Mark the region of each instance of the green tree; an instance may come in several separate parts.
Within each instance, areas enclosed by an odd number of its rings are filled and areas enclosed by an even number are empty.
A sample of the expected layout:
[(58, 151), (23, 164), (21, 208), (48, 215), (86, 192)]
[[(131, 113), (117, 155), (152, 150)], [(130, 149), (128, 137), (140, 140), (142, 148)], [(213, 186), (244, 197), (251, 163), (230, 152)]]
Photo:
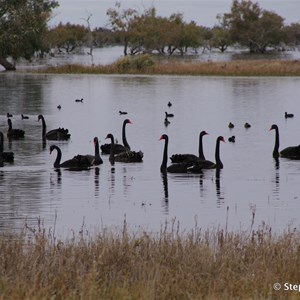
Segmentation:
[(275, 13), (263, 10), (259, 7), (258, 3), (254, 3), (248, 0), (242, 0), (240, 3), (238, 0), (234, 0), (231, 8), (231, 12), (223, 15), (224, 23), (228, 24), (230, 31), (232, 40), (237, 42), (241, 45), (249, 48), (250, 52), (259, 52), (264, 53), (268, 47), (273, 47), (279, 45), (282, 40), (283, 34), (283, 18)]
[(215, 26), (211, 29), (212, 36), (211, 41), (211, 46), (218, 49), (222, 52), (225, 52), (226, 50), (232, 43), (229, 25), (227, 21), (222, 15), (218, 15), (217, 18), (219, 22), (219, 25)]
[(57, 48), (59, 52), (65, 51), (69, 53), (73, 51), (78, 47), (80, 47), (87, 41), (88, 37), (89, 30), (81, 25), (77, 25), (68, 23), (64, 25), (64, 24), (60, 23), (59, 25), (50, 30), (48, 35), (49, 37), (49, 42), (52, 48)]
[(293, 48), (298, 47), (300, 46), (300, 23), (293, 23), (284, 28), (285, 39), (284, 40), (287, 45)]
[(47, 22), (51, 15), (52, 9), (58, 6), (58, 2), (53, 0), (21, 0), (17, 1), (13, 0), (0, 0), (0, 64), (7, 70), (15, 70), (15, 65), (9, 61), (11, 59), (16, 60), (20, 58), (30, 59), (36, 52), (40, 51), (42, 53), (48, 50), (44, 38), (47, 32)]
[(115, 3), (115, 8), (112, 8), (108, 9), (107, 13), (112, 30), (118, 33), (124, 45), (124, 50), (123, 50), (125, 57), (127, 54), (130, 32), (130, 23), (134, 18), (138, 16), (138, 14), (137, 10), (131, 9), (125, 9), (121, 10), (121, 5), (120, 1)]

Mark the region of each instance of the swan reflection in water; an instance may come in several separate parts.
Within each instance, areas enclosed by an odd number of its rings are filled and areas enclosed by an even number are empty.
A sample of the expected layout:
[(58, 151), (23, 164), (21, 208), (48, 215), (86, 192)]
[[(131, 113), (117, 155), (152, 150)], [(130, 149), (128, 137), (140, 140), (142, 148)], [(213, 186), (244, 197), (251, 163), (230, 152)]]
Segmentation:
[(95, 167), (94, 181), (95, 187), (95, 196), (99, 196), (99, 181), (100, 183), (99, 179), (100, 169), (99, 167)]
[(54, 168), (54, 172), (57, 174), (50, 173), (50, 185), (52, 186), (56, 186), (56, 185), (60, 187), (62, 182), (62, 173), (60, 168), (56, 168), (55, 170)]
[(279, 172), (280, 168), (280, 164), (279, 159), (278, 157), (274, 157), (275, 164), (274, 165), (275, 175), (274, 173), (275, 178), (272, 181), (272, 183), (275, 183), (275, 185), (273, 189), (272, 188), (272, 193), (273, 197), (277, 200), (280, 200), (280, 195), (279, 191), (280, 187), (280, 174)]
[(163, 184), (163, 187), (164, 195), (162, 204), (164, 213), (167, 214), (169, 213), (169, 200), (168, 183), (168, 176), (167, 172), (161, 172), (161, 176)]
[(224, 200), (225, 198), (221, 189), (220, 178), (221, 169), (218, 169), (217, 167), (215, 174), (215, 183), (216, 189), (217, 203), (217, 207), (221, 207), (224, 202)]

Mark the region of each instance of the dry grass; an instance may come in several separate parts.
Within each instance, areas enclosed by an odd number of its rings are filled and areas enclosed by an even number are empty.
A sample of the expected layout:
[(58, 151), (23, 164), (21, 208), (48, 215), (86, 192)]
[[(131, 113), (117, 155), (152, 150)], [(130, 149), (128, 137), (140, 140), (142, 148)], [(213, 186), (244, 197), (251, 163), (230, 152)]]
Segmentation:
[(140, 56), (135, 58), (129, 57), (123, 58), (115, 63), (110, 65), (85, 66), (77, 64), (71, 65), (66, 65), (54, 67), (49, 67), (41, 69), (37, 72), (44, 73), (67, 74), (129, 74), (164, 75), (195, 75), (218, 76), (300, 76), (300, 61), (296, 60), (290, 61), (292, 60), (246, 60), (223, 62), (190, 62), (170, 61), (166, 63), (161, 63), (157, 61), (153, 61), (148, 57)]
[(58, 240), (51, 230), (47, 232), (39, 227), (36, 231), (27, 228), (17, 235), (1, 234), (0, 239), (0, 299), (203, 299), (299, 299), (299, 293), (294, 291), (274, 291), (272, 287), (274, 282), (300, 284), (300, 230), (290, 230), (275, 236), (270, 229), (263, 225), (258, 231), (227, 233), (221, 229), (212, 229), (203, 231), (197, 226), (190, 232), (181, 232), (176, 224), (163, 228), (157, 233), (148, 233), (141, 230), (133, 233), (129, 231), (125, 226), (120, 230), (104, 230), (91, 234), (84, 230), (78, 235), (66, 240)]

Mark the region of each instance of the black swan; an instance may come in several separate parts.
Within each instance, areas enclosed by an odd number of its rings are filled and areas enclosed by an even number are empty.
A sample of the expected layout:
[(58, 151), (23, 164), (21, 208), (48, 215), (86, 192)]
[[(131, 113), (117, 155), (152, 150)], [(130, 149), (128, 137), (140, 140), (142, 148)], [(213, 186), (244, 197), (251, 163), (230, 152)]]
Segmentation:
[(9, 118), (13, 117), (13, 115), (9, 113), (7, 113), (7, 118)]
[(83, 102), (83, 98), (79, 99), (76, 99), (75, 102), (81, 102), (82, 103)]
[(165, 126), (167, 126), (171, 123), (170, 122), (166, 116), (164, 122)]
[(60, 110), (62, 108), (61, 105), (58, 105), (57, 108), (58, 109)]
[(7, 137), (13, 139), (23, 138), (25, 134), (25, 131), (21, 129), (13, 129), (12, 126), (12, 122), (10, 118), (8, 118), (8, 125), (9, 127), (7, 133)]
[(14, 162), (14, 152), (6, 152), (2, 151), (4, 150), (4, 137), (3, 132), (0, 131), (0, 159), (4, 162)]
[(89, 160), (88, 160), (86, 156), (82, 155), (77, 155), (75, 156), (71, 159), (67, 160), (62, 163), (60, 163), (62, 156), (61, 150), (58, 146), (54, 145), (51, 145), (50, 148), (50, 154), (51, 154), (53, 150), (57, 150), (57, 155), (56, 159), (54, 163), (54, 168), (64, 168), (76, 170), (85, 170), (89, 169), (91, 165)]
[[(130, 150), (130, 147), (127, 141), (126, 134), (126, 124), (132, 124), (132, 123), (129, 119), (125, 119), (123, 122), (122, 131), (122, 137), (123, 145), (114, 143), (114, 153), (117, 154), (118, 154), (127, 150)], [(110, 154), (110, 152), (111, 144), (104, 144), (100, 146), (103, 155), (104, 154)]]
[(174, 117), (174, 114), (165, 112), (165, 116), (168, 118), (169, 117)]
[(279, 130), (277, 125), (275, 124), (273, 124), (270, 129), (271, 130), (275, 130), (275, 143), (273, 152), (273, 156), (274, 158), (283, 157), (293, 159), (300, 159), (300, 145), (296, 146), (291, 146), (284, 149), (279, 152)]
[(112, 165), (116, 162), (130, 163), (141, 162), (143, 161), (143, 152), (141, 151), (138, 152), (129, 150), (126, 149), (126, 150), (122, 152), (115, 155), (115, 147), (114, 138), (112, 134), (108, 134), (106, 138), (106, 139), (109, 138), (111, 139), (111, 148), (113, 147), (113, 152), (112, 149), (110, 151), (110, 155), (109, 159)]
[(294, 114), (285, 112), (285, 118), (293, 118), (294, 116)]
[(99, 146), (99, 142), (97, 137), (94, 137), (93, 142), (94, 142), (95, 154), (93, 155), (86, 154), (88, 155), (81, 155), (85, 157), (90, 163), (90, 165), (94, 165), (95, 166), (99, 165), (103, 163), (103, 161), (100, 155)]
[(208, 160), (198, 160), (194, 162), (192, 166), (188, 168), (188, 172), (194, 173), (198, 173), (201, 172), (202, 169), (223, 169), (223, 164), (220, 158), (220, 141), (225, 142), (223, 136), (219, 136), (216, 141), (215, 156), (215, 163), (212, 162)]
[(43, 139), (45, 138), (48, 140), (69, 140), (71, 135), (68, 130), (68, 129), (63, 128), (59, 128), (51, 130), (46, 133), (46, 123), (43, 115), (39, 114), (41, 115), (38, 115), (38, 121), (42, 120), (42, 135)]
[(205, 158), (203, 150), (203, 136), (209, 134), (205, 131), (201, 131), (199, 135), (199, 148), (198, 152), (199, 156), (197, 156), (193, 154), (175, 154), (170, 157), (172, 163), (177, 163), (193, 161), (200, 159), (201, 160), (205, 160)]
[(119, 111), (120, 116), (121, 115), (124, 115), (129, 114), (125, 111)]
[(235, 143), (235, 136), (232, 136), (228, 138), (228, 141), (234, 143)]
[(244, 125), (245, 128), (250, 128), (252, 126), (250, 124), (246, 122)]
[(234, 128), (234, 125), (231, 121), (228, 125), (229, 128)]
[(172, 104), (169, 100), (168, 105), (169, 108), (170, 106), (171, 108)]
[(164, 134), (160, 137), (160, 140), (165, 140), (164, 150), (163, 155), (163, 159), (160, 167), (160, 171), (163, 173), (167, 172), (172, 173), (187, 173), (188, 169), (188, 168), (192, 166), (192, 162), (187, 162), (175, 163), (167, 167), (168, 153), (168, 144), (169, 140), (168, 135)]

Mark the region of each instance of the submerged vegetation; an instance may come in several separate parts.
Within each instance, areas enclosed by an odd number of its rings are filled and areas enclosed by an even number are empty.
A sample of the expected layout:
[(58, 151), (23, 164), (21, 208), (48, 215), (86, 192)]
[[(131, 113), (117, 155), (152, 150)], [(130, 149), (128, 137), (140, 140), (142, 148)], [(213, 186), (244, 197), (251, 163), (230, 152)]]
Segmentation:
[[(56, 237), (53, 229), (48, 231), (42, 228), (34, 229), (27, 226), (18, 234), (0, 234), (0, 265), (1, 279), (0, 284), (1, 294), (0, 299), (204, 299), (298, 299), (299, 291), (284, 290), (285, 284), (299, 284), (300, 272), (300, 230), (288, 229), (280, 234), (274, 234), (271, 229), (263, 224), (256, 230), (243, 231), (228, 233), (225, 229), (215, 228), (203, 230), (197, 225), (189, 232), (181, 232), (178, 224), (167, 225), (156, 233), (146, 232), (141, 229), (137, 232), (130, 232), (125, 221), (123, 228), (112, 230), (104, 229), (91, 233), (83, 229), (78, 235), (62, 241)], [(280, 283), (282, 287), (278, 292), (272, 287), (276, 283)]]
[(156, 75), (193, 75), (222, 76), (300, 76), (300, 60), (240, 60), (224, 62), (207, 62), (171, 60), (163, 62), (159, 62), (149, 55), (140, 55), (138, 56), (125, 56), (114, 63), (109, 65), (104, 65), (86, 66), (79, 64), (71, 64), (59, 66), (53, 66), (41, 69), (36, 72), (42, 73), (71, 74), (69, 73), (80, 74), (133, 74)]

